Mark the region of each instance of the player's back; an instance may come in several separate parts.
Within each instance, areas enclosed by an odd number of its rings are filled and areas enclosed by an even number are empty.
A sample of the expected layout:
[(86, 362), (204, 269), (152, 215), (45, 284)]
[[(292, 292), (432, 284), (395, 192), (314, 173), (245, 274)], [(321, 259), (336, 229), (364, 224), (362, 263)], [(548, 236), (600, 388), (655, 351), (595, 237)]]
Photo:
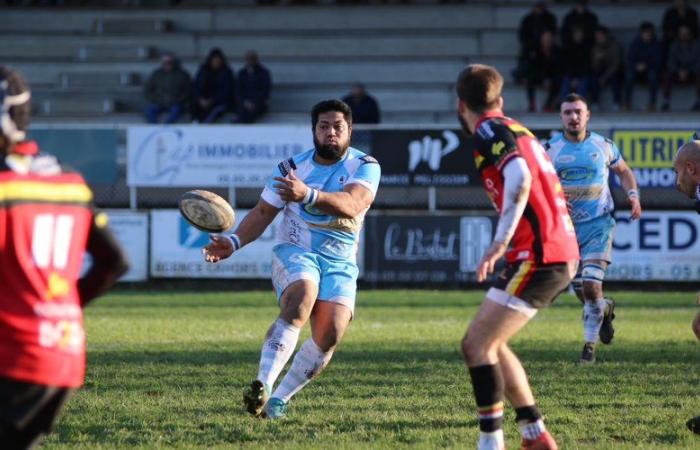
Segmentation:
[(13, 154), (0, 161), (0, 285), (4, 288), (0, 299), (0, 375), (33, 383), (67, 386), (76, 386), (81, 383), (84, 370), (84, 336), (80, 303), (77, 285), (93, 217), (91, 205), (92, 193), (78, 173), (64, 171), (53, 157)]
[(531, 260), (544, 264), (577, 260), (579, 256), (574, 230), (566, 208), (566, 204), (556, 172), (540, 143), (528, 129), (516, 121), (506, 117), (487, 117), (477, 128), (475, 147), (477, 167), (481, 174), (487, 191), (499, 212), (503, 203), (504, 181), (502, 171), (505, 166), (512, 158), (519, 157), (524, 159), (530, 172), (532, 179), (527, 205), (511, 242), (511, 248), (506, 256), (509, 262), (520, 260)]

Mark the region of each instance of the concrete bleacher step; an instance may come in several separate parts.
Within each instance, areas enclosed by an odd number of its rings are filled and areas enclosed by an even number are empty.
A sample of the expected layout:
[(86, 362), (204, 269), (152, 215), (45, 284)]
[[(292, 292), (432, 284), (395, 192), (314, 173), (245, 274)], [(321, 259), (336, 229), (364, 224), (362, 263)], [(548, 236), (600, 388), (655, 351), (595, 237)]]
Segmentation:
[(105, 90), (121, 86), (128, 86), (141, 84), (141, 74), (133, 73), (84, 72), (69, 72), (60, 74), (59, 79), (59, 85), (63, 88), (84, 87), (91, 86), (100, 87)]
[(131, 45), (84, 45), (79, 48), (77, 52), (77, 59), (80, 61), (111, 61), (118, 60), (123, 61), (146, 60), (152, 59), (158, 56), (158, 51), (155, 47), (142, 45), (133, 46)]
[(115, 111), (115, 100), (104, 98), (70, 98), (52, 97), (35, 100), (33, 110), (37, 114), (41, 116), (66, 116), (89, 117), (109, 114)]
[(175, 29), (175, 25), (174, 21), (168, 19), (148, 18), (100, 18), (95, 20), (93, 29), (96, 34), (108, 35), (113, 34), (157, 33), (166, 33), (171, 32)]

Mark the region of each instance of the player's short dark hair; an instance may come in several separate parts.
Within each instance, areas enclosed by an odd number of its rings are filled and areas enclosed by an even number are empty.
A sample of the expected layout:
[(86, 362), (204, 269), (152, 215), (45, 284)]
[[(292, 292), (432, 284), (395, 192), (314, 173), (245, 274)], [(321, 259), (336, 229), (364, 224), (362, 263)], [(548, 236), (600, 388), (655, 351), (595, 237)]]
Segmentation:
[[(0, 66), (0, 109), (4, 103), (6, 97), (19, 95), (29, 91), (29, 87), (27, 83), (20, 73), (5, 66)], [(20, 131), (25, 131), (28, 127), (30, 119), (31, 109), (31, 101), (27, 101), (19, 105), (14, 105), (9, 107), (8, 112), (10, 120), (14, 123), (14, 127)], [(2, 131), (4, 135), (8, 131), (3, 128)]]
[(459, 99), (466, 104), (469, 109), (477, 113), (481, 113), (498, 107), (503, 87), (503, 79), (499, 72), (492, 66), (480, 64), (470, 64), (460, 72), (457, 80), (456, 91)]
[(639, 31), (642, 32), (649, 31), (653, 32), (655, 29), (654, 24), (648, 21), (645, 21), (640, 24)]
[(575, 93), (568, 93), (562, 100), (560, 104), (560, 106), (564, 103), (570, 103), (574, 102), (579, 101), (583, 102), (588, 108), (588, 103), (587, 99), (583, 96), (579, 94)]
[(312, 129), (315, 129), (320, 114), (328, 112), (341, 112), (349, 126), (351, 126), (353, 120), (352, 115), (352, 111), (349, 105), (340, 100), (333, 99), (331, 100), (325, 100), (318, 103), (314, 106), (311, 113), (312, 119)]

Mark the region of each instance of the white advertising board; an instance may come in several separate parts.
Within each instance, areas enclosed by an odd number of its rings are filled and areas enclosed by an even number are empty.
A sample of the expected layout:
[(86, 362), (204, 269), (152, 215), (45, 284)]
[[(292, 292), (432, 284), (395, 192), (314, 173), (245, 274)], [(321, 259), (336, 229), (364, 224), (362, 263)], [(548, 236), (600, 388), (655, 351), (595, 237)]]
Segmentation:
[(617, 280), (700, 281), (700, 216), (694, 212), (660, 211), (644, 211), (641, 220), (630, 221), (624, 211), (617, 214), (617, 222), (613, 247), (613, 263), (608, 269), (606, 279)]
[(278, 163), (313, 147), (312, 134), (309, 126), (222, 126), (185, 125), (181, 126), (130, 126), (127, 131), (127, 185), (137, 187), (178, 187), (189, 186), (212, 187), (262, 187)]

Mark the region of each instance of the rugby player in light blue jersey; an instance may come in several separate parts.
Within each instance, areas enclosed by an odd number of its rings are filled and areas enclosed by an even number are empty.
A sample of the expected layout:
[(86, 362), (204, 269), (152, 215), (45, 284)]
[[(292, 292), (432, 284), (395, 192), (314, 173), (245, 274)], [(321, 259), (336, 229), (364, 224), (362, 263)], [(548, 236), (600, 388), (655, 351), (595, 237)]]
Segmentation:
[[(356, 259), (358, 240), (364, 217), (375, 197), (380, 179), (380, 167), (375, 159), (350, 146), (352, 115), (348, 105), (338, 100), (326, 100), (315, 105), (312, 111), (312, 129), (315, 147), (280, 163), (265, 187), (258, 203), (243, 220), (234, 234), (227, 236), (211, 235), (212, 242), (203, 249), (205, 261), (216, 262), (232, 255), (236, 250), (258, 238), (278, 214), (283, 210), (283, 222), (278, 231), (278, 244), (273, 248), (272, 265), (272, 280), (279, 302), (280, 314), (268, 331), (262, 348), (258, 376), (244, 391), (244, 401), (247, 411), (254, 416), (275, 419), (286, 415), (289, 400), (324, 369), (351, 321), (354, 311), (358, 270)], [(272, 393), (273, 385), (295, 350), (300, 330), (310, 318), (312, 337), (302, 344), (285, 376)]]
[(619, 177), (631, 208), (631, 219), (636, 220), (642, 215), (637, 184), (634, 174), (622, 157), (618, 148), (612, 141), (586, 129), (591, 115), (585, 98), (576, 94), (568, 94), (559, 108), (564, 132), (552, 138), (545, 146), (560, 178), (570, 209), (571, 217), (574, 223), (582, 261), (579, 267), (579, 272), (572, 282), (577, 296), (584, 304), (583, 310), (584, 346), (580, 359), (581, 363), (593, 363), (595, 359), (595, 347), (599, 338), (605, 344), (609, 344), (613, 337), (614, 301), (604, 298), (602, 285), (607, 267), (611, 262), (612, 245), (615, 222), (613, 215), (614, 205), (608, 182), (610, 168)]

